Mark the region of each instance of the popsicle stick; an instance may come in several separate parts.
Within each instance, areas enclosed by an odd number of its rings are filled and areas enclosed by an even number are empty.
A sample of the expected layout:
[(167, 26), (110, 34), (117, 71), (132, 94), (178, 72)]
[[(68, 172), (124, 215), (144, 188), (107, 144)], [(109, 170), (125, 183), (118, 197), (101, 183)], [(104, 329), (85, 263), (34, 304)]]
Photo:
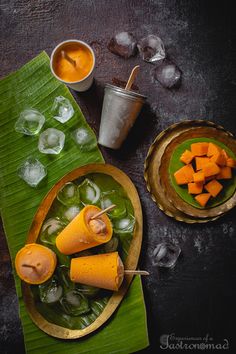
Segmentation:
[(23, 267), (31, 268), (35, 270), (36, 271), (37, 271), (37, 267), (33, 265), (27, 264), (22, 264)]
[(131, 88), (134, 81), (138, 73), (140, 66), (138, 65), (134, 67), (131, 73), (127, 83), (125, 87), (125, 90), (130, 90), (130, 88)]
[(117, 206), (113, 204), (108, 207), (99, 212), (91, 217), (90, 220), (96, 219), (97, 218), (107, 212), (115, 208)]
[(76, 61), (71, 58), (63, 49), (61, 52), (62, 57), (72, 64), (75, 68), (76, 65)]
[(124, 273), (127, 274), (142, 275), (150, 275), (150, 273), (146, 271), (142, 270), (124, 270)]

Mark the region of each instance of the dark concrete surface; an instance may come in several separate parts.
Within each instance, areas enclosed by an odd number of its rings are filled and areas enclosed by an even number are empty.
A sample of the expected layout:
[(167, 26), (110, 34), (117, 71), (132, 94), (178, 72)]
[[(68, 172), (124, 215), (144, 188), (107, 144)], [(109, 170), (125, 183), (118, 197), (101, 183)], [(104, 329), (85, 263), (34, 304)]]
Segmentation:
[[(225, 338), (229, 344), (228, 352), (234, 353), (236, 349), (235, 328), (235, 298), (236, 234), (235, 209), (215, 222), (204, 225), (188, 225), (177, 222), (164, 215), (155, 205), (146, 189), (143, 173), (143, 165), (149, 146), (157, 134), (172, 123), (187, 119), (207, 119), (223, 125), (227, 129), (236, 132), (235, 103), (235, 89), (236, 85), (235, 68), (235, 17), (233, 9), (233, 1), (189, 0), (170, 1), (126, 0), (43, 1), (37, 0), (0, 0), (0, 77), (5, 76), (25, 63), (43, 50), (50, 54), (55, 45), (63, 40), (73, 38), (81, 39), (93, 45), (97, 58), (95, 83), (89, 91), (83, 94), (75, 95), (90, 125), (98, 132), (103, 95), (104, 84), (111, 81), (114, 76), (126, 81), (131, 68), (140, 63), (141, 68), (137, 83), (141, 92), (148, 96), (148, 102), (122, 149), (116, 152), (101, 148), (107, 162), (111, 163), (125, 171), (131, 178), (137, 187), (140, 194), (144, 215), (144, 239), (140, 263), (141, 267), (150, 271), (151, 275), (143, 279), (147, 311), (150, 340), (150, 347), (142, 353), (160, 352), (173, 353), (174, 349), (164, 350), (160, 348), (160, 335), (171, 334), (176, 337), (186, 337), (203, 338), (208, 335), (212, 338), (211, 343), (223, 343)], [(163, 39), (170, 59), (176, 62), (184, 74), (180, 89), (168, 90), (153, 82), (152, 75), (153, 65), (142, 62), (139, 56), (126, 60), (116, 56), (107, 50), (106, 45), (112, 35), (121, 30), (129, 30), (139, 39), (148, 34), (157, 34)], [(17, 310), (17, 302), (11, 270), (10, 259), (4, 234), (1, 229), (0, 244), (0, 353), (24, 353), (22, 332)], [(152, 266), (152, 252), (155, 246), (160, 240), (172, 240), (180, 245), (183, 254), (173, 270), (161, 271)], [(188, 339), (187, 343), (193, 343), (195, 339)]]

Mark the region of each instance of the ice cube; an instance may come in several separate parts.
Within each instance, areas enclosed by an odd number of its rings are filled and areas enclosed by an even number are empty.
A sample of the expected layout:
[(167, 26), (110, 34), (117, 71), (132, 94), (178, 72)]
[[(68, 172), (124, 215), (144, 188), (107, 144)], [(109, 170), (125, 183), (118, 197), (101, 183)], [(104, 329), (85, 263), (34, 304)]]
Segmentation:
[(32, 187), (36, 187), (47, 174), (46, 168), (44, 166), (40, 161), (32, 157), (30, 157), (26, 160), (25, 160), (23, 164), (19, 167), (18, 172), (18, 176), (22, 179), (29, 185)]
[(45, 122), (45, 117), (38, 111), (34, 109), (27, 109), (21, 112), (19, 117), (15, 124), (15, 130), (20, 133), (27, 135), (34, 135), (38, 134)]
[(74, 114), (74, 110), (73, 107), (68, 99), (62, 96), (59, 96), (55, 98), (51, 111), (53, 115), (56, 120), (62, 123), (64, 123), (71, 119)]
[(174, 244), (170, 242), (164, 242), (159, 244), (158, 244), (153, 251), (153, 265), (156, 266), (170, 268), (174, 267), (179, 256), (181, 252), (181, 250), (179, 246)]
[(123, 218), (115, 220), (113, 225), (114, 227), (114, 231), (117, 233), (128, 233), (133, 232), (135, 224), (135, 219), (132, 215), (128, 215)]
[(87, 177), (79, 187), (80, 198), (82, 203), (85, 205), (90, 204), (96, 204), (98, 201), (100, 197), (100, 190), (98, 186), (90, 180)]
[(71, 221), (78, 215), (81, 210), (81, 208), (79, 206), (75, 205), (70, 207), (65, 211), (64, 215), (65, 217), (68, 221)]
[(90, 151), (94, 149), (97, 146), (97, 142), (95, 137), (93, 133), (87, 129), (81, 127), (72, 132), (72, 136), (74, 140), (82, 152), (83, 151)]
[(113, 204), (117, 206), (116, 207), (108, 213), (111, 218), (120, 218), (125, 216), (126, 214), (126, 206), (124, 198), (123, 198), (119, 196), (117, 191), (113, 190), (108, 192), (103, 192), (101, 198), (101, 205), (103, 210)]
[(65, 228), (66, 224), (63, 222), (58, 218), (48, 218), (50, 219), (46, 220), (42, 227), (40, 235), (40, 239), (41, 243), (46, 244), (54, 245), (56, 237), (61, 230)]
[(181, 76), (181, 72), (179, 68), (173, 63), (169, 61), (165, 60), (161, 65), (156, 67), (154, 70), (154, 78), (159, 81), (162, 86), (166, 88), (171, 88), (176, 87), (180, 84)]
[(143, 60), (149, 62), (154, 63), (164, 59), (166, 55), (165, 54), (165, 48), (163, 43), (161, 39), (158, 37), (154, 35), (147, 35), (149, 36), (143, 38), (138, 42), (137, 46), (141, 56)]
[(121, 32), (117, 34), (110, 41), (108, 45), (108, 49), (113, 53), (127, 59), (130, 57), (135, 55), (137, 51), (137, 42), (133, 34), (126, 32)]
[(38, 148), (41, 153), (48, 154), (59, 154), (63, 148), (64, 146), (65, 138), (65, 134), (61, 131), (54, 128), (49, 128), (47, 129), (41, 133), (39, 137)]
[(68, 182), (60, 189), (57, 195), (57, 199), (63, 204), (66, 206), (70, 206), (80, 201), (78, 187), (73, 183), (72, 182)]

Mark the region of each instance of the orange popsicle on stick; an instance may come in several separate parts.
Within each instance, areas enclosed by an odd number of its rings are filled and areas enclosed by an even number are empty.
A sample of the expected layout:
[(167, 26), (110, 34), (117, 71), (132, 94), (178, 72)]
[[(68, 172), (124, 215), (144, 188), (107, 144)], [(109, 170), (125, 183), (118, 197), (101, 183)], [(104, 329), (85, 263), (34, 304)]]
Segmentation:
[(111, 238), (113, 233), (111, 221), (105, 213), (100, 214), (100, 216), (97, 216), (97, 214), (103, 211), (101, 209), (93, 205), (87, 205), (62, 231), (56, 238), (56, 245), (59, 251), (64, 254), (68, 255), (108, 242)]
[(48, 248), (40, 244), (32, 243), (33, 244), (28, 244), (18, 251), (15, 260), (15, 265), (16, 271), (19, 277), (24, 281), (30, 284), (40, 284), (44, 282), (49, 279), (52, 275), (55, 269), (57, 260), (54, 252)]
[(118, 291), (120, 286), (122, 283), (125, 273), (134, 274), (139, 274), (148, 275), (149, 273), (144, 271), (128, 270), (129, 271), (124, 270), (124, 266), (119, 256), (118, 252), (113, 252), (111, 253), (101, 254), (90, 256), (74, 258), (71, 260), (70, 275), (71, 281), (78, 283), (84, 284), (115, 291)]

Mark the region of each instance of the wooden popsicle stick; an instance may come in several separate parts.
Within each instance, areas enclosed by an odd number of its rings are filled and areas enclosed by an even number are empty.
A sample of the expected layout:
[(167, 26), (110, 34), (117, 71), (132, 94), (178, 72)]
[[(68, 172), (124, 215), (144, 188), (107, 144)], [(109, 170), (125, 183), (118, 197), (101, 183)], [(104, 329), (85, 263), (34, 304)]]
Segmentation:
[(124, 270), (125, 275), (126, 274), (145, 275), (150, 275), (150, 273), (146, 271), (142, 270)]
[(127, 83), (125, 87), (125, 90), (130, 90), (135, 79), (138, 73), (140, 66), (138, 65), (136, 66), (135, 66), (131, 72), (130, 76)]
[(76, 66), (76, 61), (71, 58), (63, 49), (61, 52), (62, 57), (72, 64), (75, 68)]
[(113, 204), (108, 207), (99, 212), (91, 217), (90, 220), (96, 219), (97, 218), (107, 212), (115, 208), (117, 206)]
[(37, 267), (33, 265), (27, 264), (22, 264), (23, 267), (31, 268), (35, 270), (36, 271), (37, 271)]

